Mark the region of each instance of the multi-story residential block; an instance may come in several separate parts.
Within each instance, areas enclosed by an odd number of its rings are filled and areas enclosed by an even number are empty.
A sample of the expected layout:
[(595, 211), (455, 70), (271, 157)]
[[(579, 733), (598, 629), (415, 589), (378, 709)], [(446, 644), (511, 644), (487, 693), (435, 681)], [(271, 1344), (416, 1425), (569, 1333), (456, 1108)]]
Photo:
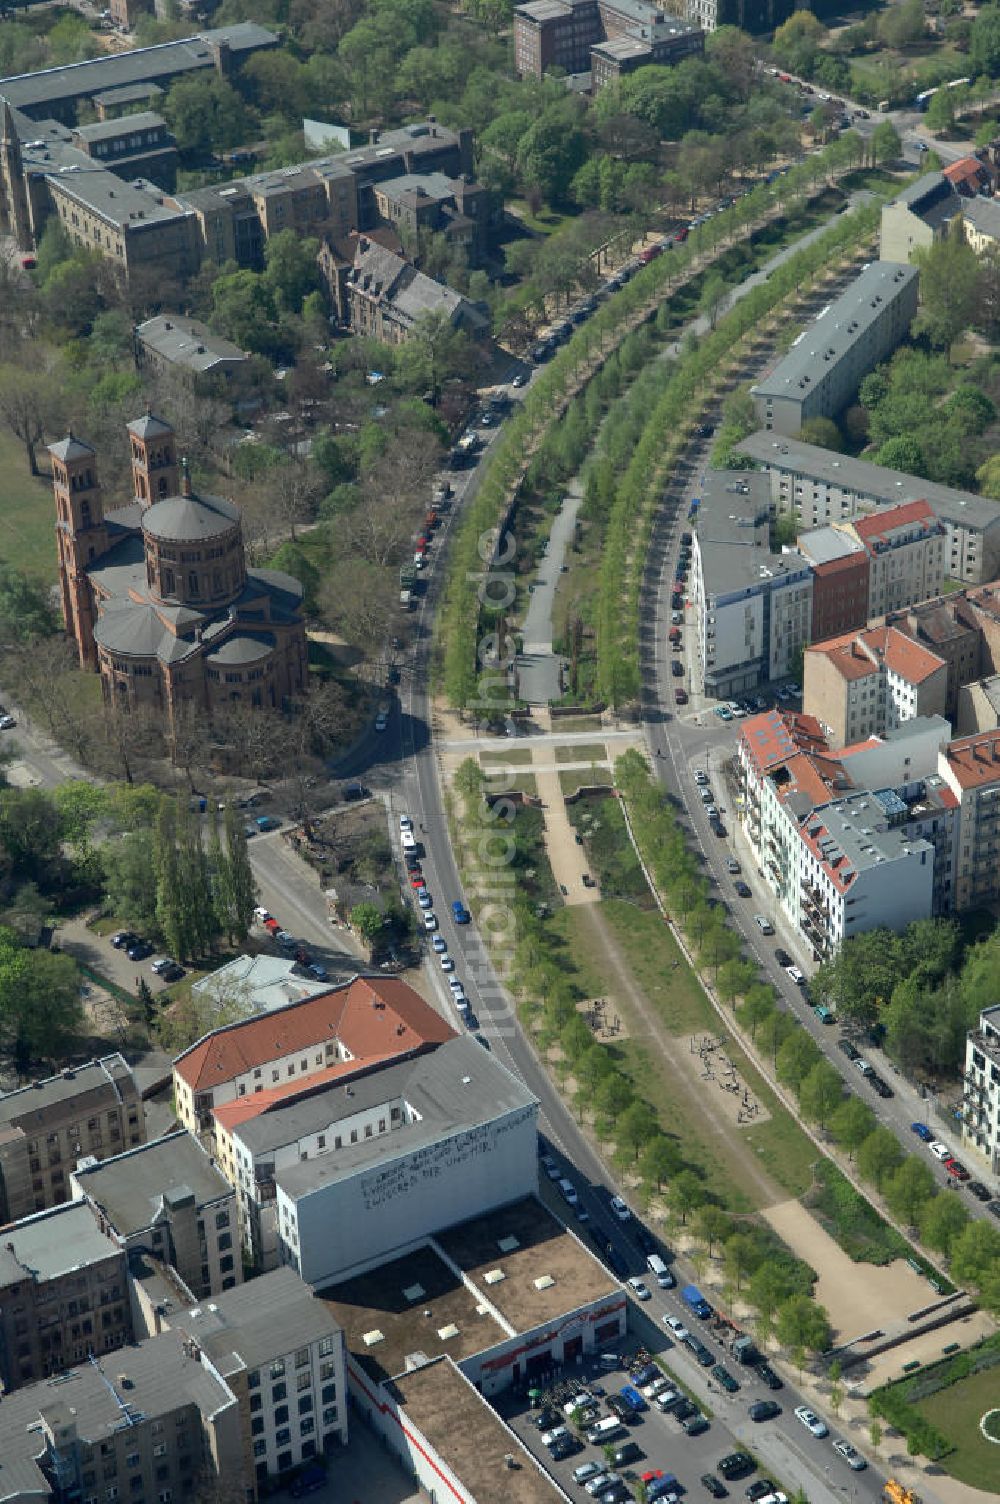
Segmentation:
[(880, 926), (899, 931), (913, 921), (933, 914), (935, 850), (931, 843), (891, 823), (885, 805), (875, 794), (860, 792), (815, 810), (801, 822), (799, 924), (817, 960), (829, 959), (851, 936)]
[(646, 0), (530, 0), (514, 9), (515, 65), (520, 76), (542, 78), (548, 69), (559, 68), (570, 74), (591, 73), (594, 93), (617, 77), (649, 64), (671, 65), (704, 52), (704, 31), (691, 17), (682, 20)]
[(1000, 576), (1000, 504), (992, 499), (955, 489), (761, 430), (736, 445), (737, 454), (762, 466), (771, 476), (771, 505), (776, 514), (792, 516), (805, 530), (849, 520), (918, 499), (925, 501), (945, 528), (944, 572), (947, 577), (974, 585)]
[(882, 208), (881, 218), (880, 253), (881, 261), (908, 264), (915, 249), (928, 249), (948, 232), (949, 227), (964, 211), (964, 203), (956, 188), (941, 171), (934, 171), (926, 174), (905, 188)]
[(70, 1199), (69, 1175), (82, 1157), (103, 1158), (145, 1141), (145, 1120), (140, 1096), (130, 1069), (123, 1057), (116, 1053), (40, 1081), (0, 1097), (0, 1222), (15, 1221)]
[(166, 85), (184, 74), (211, 69), (228, 76), (247, 57), (279, 45), (278, 36), (253, 22), (243, 22), (184, 38), (126, 52), (106, 52), (93, 59), (0, 79), (0, 95), (14, 108), (36, 121), (52, 119), (75, 124), (77, 105), (107, 91), (151, 83)]
[(989, 159), (987, 150), (983, 149), (979, 152), (956, 159), (942, 168), (942, 174), (964, 200), (974, 200), (978, 197), (991, 195), (996, 189), (998, 178), (998, 169)]
[(233, 1164), (248, 1254), (259, 1264), (290, 1263), (313, 1286), (353, 1272), (460, 1217), (478, 1214), (537, 1189), (537, 1155), (530, 1153), (537, 1130), (537, 1102), (527, 1089), (473, 1039), (454, 1037), (427, 1054), (351, 1073), (349, 1080), (256, 1110), (254, 1099), (216, 1108), (216, 1116), (225, 1164)]
[(197, 395), (221, 393), (248, 369), (248, 357), (238, 346), (216, 334), (199, 321), (173, 313), (153, 317), (134, 328), (136, 363), (160, 376), (174, 377), (193, 389)]
[(183, 1332), (166, 1332), (110, 1357), (88, 1363), (4, 1397), (0, 1410), (0, 1499), (9, 1504), (102, 1504), (106, 1501), (179, 1504), (194, 1498), (198, 1487), (215, 1480), (228, 1490), (227, 1497), (241, 1497), (244, 1485), (239, 1406), (235, 1396), (209, 1360)]
[(800, 534), (796, 541), (797, 550), (811, 563), (813, 580), (812, 641), (818, 641), (862, 626), (868, 619), (870, 561), (868, 552), (859, 540), (834, 527), (824, 526)]
[(733, 26), (753, 34), (772, 32), (791, 15), (794, 7), (791, 0), (685, 0), (684, 13), (688, 19), (700, 26), (708, 33), (722, 26)]
[(415, 239), (421, 230), (443, 234), (450, 244), (463, 250), (470, 266), (478, 265), (487, 253), (492, 237), (503, 217), (502, 200), (484, 185), (438, 172), (406, 174), (374, 184), (372, 190), (378, 219)]
[(79, 1167), (71, 1176), (74, 1196), (88, 1200), (102, 1230), (121, 1247), (131, 1252), (144, 1250), (172, 1265), (197, 1299), (240, 1284), (243, 1277), (236, 1198), (232, 1187), (195, 1138), (180, 1129), (107, 1161)]
[(317, 1298), (291, 1268), (280, 1268), (216, 1297), (212, 1302), (169, 1315), (168, 1327), (190, 1338), (237, 1399), (242, 1437), (245, 1479), (254, 1486), (247, 1491), (248, 1499), (259, 1489), (303, 1462), (348, 1443), (348, 1416), (344, 1336), (327, 1303)]
[[(957, 720), (962, 686), (972, 686), (992, 660), (988, 641), (972, 601), (974, 596), (982, 594), (990, 601), (989, 590), (978, 592), (959, 592), (922, 601), (902, 611), (886, 614), (886, 624), (904, 632), (947, 664), (948, 673), (944, 713), (958, 732), (963, 734)], [(978, 729), (973, 724), (968, 730)]]
[(962, 226), (967, 241), (979, 256), (996, 248), (1000, 241), (1000, 200), (980, 196), (964, 201), (961, 207)]
[(979, 1027), (967, 1034), (962, 1114), (962, 1136), (965, 1147), (981, 1158), (990, 1176), (1000, 1175), (1000, 1003), (980, 1012)]
[(341, 986), (327, 989), (320, 995), (211, 1032), (177, 1057), (173, 1069), (174, 1094), (179, 1120), (192, 1134), (215, 1133), (215, 1110), (223, 1105), (289, 1085), (329, 1083), (328, 1073), (347, 1062), (357, 1064), (415, 1056), (454, 1037), (454, 1031), (411, 987), (396, 978), (357, 978)]
[(997, 729), (1000, 725), (1000, 675), (992, 674), (961, 686), (957, 695), (957, 706), (953, 722), (957, 736), (961, 737)]
[(918, 276), (916, 268), (878, 261), (865, 268), (842, 295), (815, 317), (776, 366), (750, 388), (759, 420), (766, 430), (790, 436), (797, 435), (806, 419), (816, 417), (834, 418), (854, 398), (864, 377), (903, 341), (917, 312)]
[(875, 627), (809, 645), (804, 652), (803, 712), (820, 723), (832, 746), (839, 747), (894, 730), (905, 721), (918, 717), (944, 715), (949, 672), (946, 662), (895, 627)]
[[(89, 1206), (78, 1202), (65, 1204), (5, 1227), (0, 1244), (0, 1380), (5, 1395), (86, 1360), (90, 1355), (108, 1352), (134, 1340), (125, 1252), (101, 1230)], [(0, 1461), (0, 1485), (4, 1478)]]
[(121, 177), (148, 179), (166, 191), (172, 191), (176, 181), (177, 150), (175, 141), (161, 116), (149, 110), (123, 118), (100, 121), (73, 128), (72, 142), (96, 163), (109, 168)]
[(925, 500), (902, 504), (870, 516), (834, 525), (859, 540), (869, 556), (868, 618), (879, 617), (939, 594), (946, 574), (945, 529)]
[(693, 542), (690, 593), (697, 612), (698, 652), (705, 693), (724, 699), (790, 673), (799, 653), (811, 636), (813, 575), (808, 561), (795, 551), (771, 552), (769, 540), (768, 480), (757, 473), (708, 472), (702, 485)]
[(939, 769), (942, 778), (960, 804), (955, 884), (955, 908), (960, 909), (993, 904), (1000, 895), (1000, 732), (994, 730), (953, 740), (941, 753)]
[(427, 315), (438, 314), (475, 340), (486, 339), (490, 328), (487, 306), (470, 300), (415, 268), (414, 264), (365, 235), (348, 237), (353, 251), (352, 261), (346, 262), (332, 241), (324, 240), (320, 256), (320, 267), (339, 320), (357, 333), (394, 346), (404, 343)]

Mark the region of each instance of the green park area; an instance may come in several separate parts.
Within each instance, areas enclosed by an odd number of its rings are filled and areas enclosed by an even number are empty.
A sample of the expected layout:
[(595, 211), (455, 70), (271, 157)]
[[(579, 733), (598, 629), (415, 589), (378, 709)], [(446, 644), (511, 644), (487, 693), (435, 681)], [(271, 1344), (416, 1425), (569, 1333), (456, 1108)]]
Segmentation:
[(55, 514), (50, 485), (46, 477), (32, 477), (28, 474), (22, 445), (6, 429), (0, 428), (0, 523), (2, 527), (0, 546), (0, 563), (24, 571), (36, 582), (53, 583), (56, 575)]
[[(917, 1407), (921, 1415), (953, 1443), (953, 1450), (940, 1459), (940, 1464), (951, 1476), (968, 1485), (996, 1495), (1000, 1488), (1000, 1378), (995, 1367), (964, 1379), (921, 1401)], [(989, 1416), (985, 1426), (995, 1440), (986, 1439), (981, 1428), (984, 1416)]]

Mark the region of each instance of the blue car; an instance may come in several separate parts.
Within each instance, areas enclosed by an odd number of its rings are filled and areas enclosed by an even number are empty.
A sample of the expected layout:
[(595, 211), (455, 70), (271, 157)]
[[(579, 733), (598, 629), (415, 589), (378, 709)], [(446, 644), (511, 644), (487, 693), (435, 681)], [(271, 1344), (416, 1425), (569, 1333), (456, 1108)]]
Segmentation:
[(933, 1140), (934, 1136), (933, 1132), (929, 1126), (921, 1122), (915, 1122), (911, 1124), (911, 1131), (923, 1142), (929, 1142)]
[(637, 1388), (632, 1385), (625, 1385), (619, 1392), (620, 1397), (634, 1412), (639, 1413), (648, 1410), (648, 1404)]
[(454, 922), (460, 925), (467, 924), (471, 921), (471, 916), (470, 912), (461, 901), (456, 899), (452, 903), (452, 910)]

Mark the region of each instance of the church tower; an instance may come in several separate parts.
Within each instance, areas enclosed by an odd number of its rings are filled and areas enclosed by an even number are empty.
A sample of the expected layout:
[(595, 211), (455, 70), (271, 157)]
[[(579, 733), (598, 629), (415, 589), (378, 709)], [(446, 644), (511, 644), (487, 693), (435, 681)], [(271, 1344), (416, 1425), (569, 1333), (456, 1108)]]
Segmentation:
[(143, 417), (127, 425), (130, 441), (133, 487), (133, 495), (143, 509), (167, 497), (178, 495), (178, 471), (174, 429), (147, 411)]
[(100, 486), (97, 476), (95, 450), (69, 433), (67, 438), (49, 447), (52, 464), (61, 601), (65, 627), (76, 643), (81, 667), (97, 668), (94, 628), (97, 613), (91, 584), (86, 573), (86, 568), (107, 550), (108, 542)]
[(32, 249), (33, 242), (21, 150), (10, 106), (6, 98), (0, 96), (0, 228), (14, 238), (20, 251), (27, 252)]

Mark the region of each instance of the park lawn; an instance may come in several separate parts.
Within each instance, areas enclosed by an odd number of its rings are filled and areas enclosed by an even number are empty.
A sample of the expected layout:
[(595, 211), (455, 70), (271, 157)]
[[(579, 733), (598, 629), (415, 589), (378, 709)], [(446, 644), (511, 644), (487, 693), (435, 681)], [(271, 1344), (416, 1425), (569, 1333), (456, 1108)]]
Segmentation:
[(602, 743), (592, 743), (579, 745), (557, 746), (555, 750), (555, 759), (557, 763), (595, 762), (606, 763), (607, 759), (607, 753), (606, 746)]
[(504, 791), (520, 792), (527, 795), (537, 795), (537, 782), (533, 773), (519, 773), (506, 777), (504, 781)]
[(530, 765), (532, 761), (532, 753), (530, 749), (522, 748), (512, 748), (502, 751), (480, 751), (479, 756), (480, 765), (485, 769), (496, 766), (513, 766)]
[(939, 1466), (960, 1482), (996, 1495), (1000, 1476), (1000, 1447), (984, 1439), (979, 1428), (980, 1420), (988, 1410), (997, 1408), (1000, 1398), (999, 1370), (995, 1367), (961, 1380), (937, 1393), (915, 1403), (915, 1408), (954, 1444), (955, 1450), (939, 1460)]
[(50, 480), (46, 476), (30, 477), (23, 446), (6, 430), (0, 429), (0, 472), (4, 477), (0, 495), (0, 539), (0, 561), (27, 574), (39, 583), (50, 584), (56, 580), (57, 562), (55, 535), (55, 513)]
[(574, 215), (560, 214), (550, 209), (543, 208), (534, 213), (525, 200), (513, 198), (506, 201), (506, 209), (527, 228), (539, 235), (548, 236), (559, 230), (573, 219)]
[(559, 772), (560, 787), (564, 797), (570, 797), (581, 788), (602, 787), (612, 788), (613, 784), (613, 774), (608, 764), (604, 762), (581, 769), (564, 769)]
[(577, 716), (560, 716), (553, 719), (553, 728), (558, 731), (567, 733), (576, 732), (590, 732), (599, 733), (602, 728), (600, 715), (592, 715), (582, 714)]

